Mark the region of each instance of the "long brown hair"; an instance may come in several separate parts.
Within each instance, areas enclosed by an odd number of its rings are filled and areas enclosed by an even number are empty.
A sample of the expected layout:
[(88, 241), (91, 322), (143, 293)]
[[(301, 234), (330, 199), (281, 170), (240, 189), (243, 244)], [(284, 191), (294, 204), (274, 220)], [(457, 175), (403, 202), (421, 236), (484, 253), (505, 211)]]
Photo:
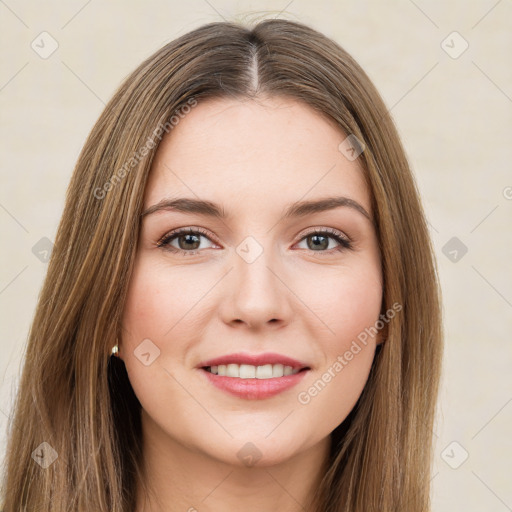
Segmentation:
[[(317, 512), (423, 512), (429, 509), (432, 433), (440, 370), (442, 338), (440, 296), (435, 260), (417, 188), (395, 127), (381, 98), (362, 68), (335, 42), (302, 23), (269, 18), (249, 28), (237, 22), (217, 22), (201, 26), (164, 46), (140, 65), (117, 90), (90, 133), (75, 167), (45, 280), (30, 331), (25, 361), (10, 427), (3, 488), (5, 512), (34, 511), (134, 512), (136, 483), (142, 477), (140, 405), (133, 392), (122, 361), (108, 356), (120, 333), (124, 303), (136, 251), (145, 186), (152, 161), (163, 131), (169, 132), (185, 111), (208, 97), (253, 98), (260, 94), (285, 96), (306, 103), (338, 125), (344, 133), (354, 135), (366, 146), (360, 157), (370, 192), (380, 246), (384, 281), (382, 312), (399, 303), (403, 308), (387, 326), (385, 342), (377, 350), (367, 384), (349, 417), (332, 433), (332, 447), (325, 474), (316, 495)], [(54, 463), (36, 464), (37, 456)]]

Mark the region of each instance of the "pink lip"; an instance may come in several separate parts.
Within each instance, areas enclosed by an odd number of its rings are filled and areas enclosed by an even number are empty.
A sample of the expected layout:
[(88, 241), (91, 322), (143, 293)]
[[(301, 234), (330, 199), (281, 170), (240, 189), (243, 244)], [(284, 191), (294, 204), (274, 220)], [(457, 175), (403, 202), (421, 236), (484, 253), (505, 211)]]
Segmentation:
[[(196, 367), (201, 368), (229, 364), (246, 364), (256, 366), (262, 366), (268, 364), (281, 364), (297, 369), (309, 368), (308, 365), (292, 358), (275, 353), (266, 353), (254, 355), (243, 353), (234, 353), (228, 355), (222, 356), (199, 363)], [(247, 381), (251, 379), (239, 379)], [(283, 378), (277, 378), (280, 380)]]
[(241, 398), (252, 400), (256, 400), (268, 398), (276, 395), (294, 386), (299, 383), (309, 370), (304, 370), (292, 375), (267, 379), (258, 379), (254, 378), (246, 379), (234, 377), (220, 376), (213, 374), (208, 371), (201, 368), (200, 371), (214, 386), (226, 392)]

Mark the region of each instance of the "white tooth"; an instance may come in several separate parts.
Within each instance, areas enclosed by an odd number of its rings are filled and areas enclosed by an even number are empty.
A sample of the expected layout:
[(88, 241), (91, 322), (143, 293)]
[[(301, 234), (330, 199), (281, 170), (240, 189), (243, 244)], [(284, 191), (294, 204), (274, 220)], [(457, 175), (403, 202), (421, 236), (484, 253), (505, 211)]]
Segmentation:
[(239, 368), (239, 377), (242, 378), (255, 378), (257, 373), (256, 367), (252, 365), (245, 364), (241, 364)]
[(231, 377), (239, 377), (239, 365), (237, 364), (228, 364), (226, 367), (226, 376)]
[(284, 366), (281, 364), (274, 364), (273, 366), (272, 377), (282, 377), (284, 374)]
[(285, 366), (281, 364), (269, 364), (258, 366), (243, 364), (229, 364), (225, 365), (211, 366), (209, 370), (213, 374), (237, 378), (250, 379), (256, 378), (261, 379), (266, 379), (279, 377), (296, 374), (301, 370), (299, 369), (294, 369), (290, 366)]
[(265, 379), (272, 378), (273, 374), (273, 368), (271, 364), (267, 364), (262, 366), (257, 366), (255, 374), (256, 378), (261, 379)]

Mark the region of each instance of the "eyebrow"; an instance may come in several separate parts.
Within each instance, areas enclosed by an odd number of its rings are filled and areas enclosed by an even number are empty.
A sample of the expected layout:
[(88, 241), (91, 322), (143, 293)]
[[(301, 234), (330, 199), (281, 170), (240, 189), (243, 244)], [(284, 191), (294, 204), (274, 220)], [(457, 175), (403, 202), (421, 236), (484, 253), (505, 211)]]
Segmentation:
[[(149, 207), (141, 214), (141, 218), (145, 217), (159, 211), (175, 211), (187, 213), (193, 213), (223, 220), (229, 217), (224, 208), (210, 201), (190, 198), (179, 198), (175, 199), (163, 199), (155, 205)], [(316, 200), (295, 202), (288, 206), (283, 216), (284, 219), (294, 217), (303, 217), (312, 214), (331, 210), (340, 207), (348, 207), (353, 209), (361, 214), (373, 223), (369, 214), (363, 206), (355, 200), (341, 196), (336, 196)]]

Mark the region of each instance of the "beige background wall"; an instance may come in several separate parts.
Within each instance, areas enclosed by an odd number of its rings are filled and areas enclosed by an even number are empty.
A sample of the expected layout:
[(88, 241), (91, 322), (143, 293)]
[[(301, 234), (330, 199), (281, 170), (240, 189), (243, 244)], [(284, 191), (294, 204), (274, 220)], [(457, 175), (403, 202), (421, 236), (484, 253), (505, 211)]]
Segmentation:
[(438, 257), (444, 295), (446, 346), (442, 395), (436, 429), (436, 458), (433, 476), (433, 512), (512, 511), (512, 435), (512, 335), (512, 171), (512, 4), (510, 0), (444, 1), (411, 0), (383, 1), (286, 0), (237, 2), (233, 0), (151, 1), (86, 1), (36, 2), (8, 0), (0, 2), (0, 35), (2, 54), (0, 77), (1, 138), (2, 142), (0, 208), (2, 263), (0, 270), (1, 337), (0, 342), (0, 453), (3, 461), (5, 431), (35, 304), (46, 269), (45, 249), (54, 239), (72, 169), (85, 138), (116, 86), (136, 65), (168, 41), (204, 23), (217, 20), (240, 18), (250, 13), (274, 11), (273, 15), (305, 22), (327, 34), (351, 52), (374, 81), (391, 110), (404, 141), (420, 187)]

